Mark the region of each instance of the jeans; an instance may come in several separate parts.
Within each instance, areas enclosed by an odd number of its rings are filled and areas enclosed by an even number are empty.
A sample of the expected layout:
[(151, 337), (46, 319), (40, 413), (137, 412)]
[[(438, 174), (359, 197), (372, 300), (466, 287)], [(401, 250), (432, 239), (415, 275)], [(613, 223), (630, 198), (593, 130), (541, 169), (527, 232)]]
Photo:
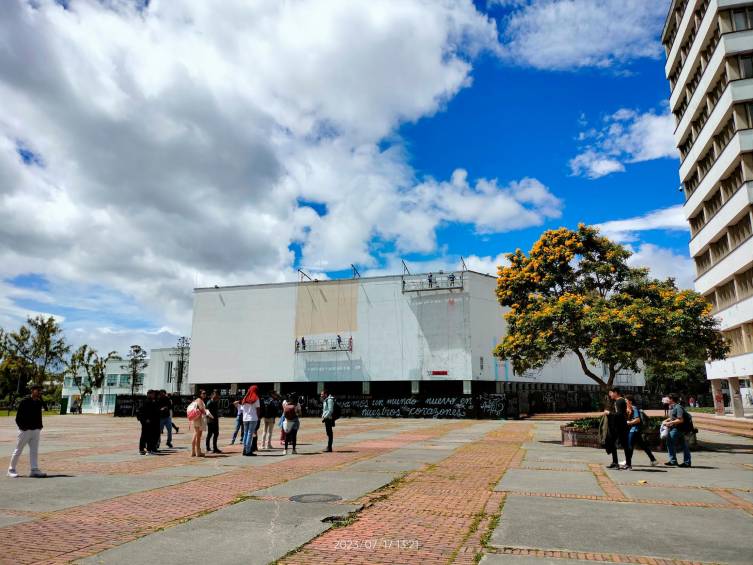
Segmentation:
[(18, 431), (16, 447), (12, 455), (8, 471), (16, 472), (16, 467), (24, 448), (28, 443), (30, 455), (30, 467), (32, 472), (39, 471), (38, 464), (38, 451), (41, 429)]
[(332, 451), (333, 439), (333, 423), (332, 419), (328, 418), (324, 420), (325, 428), (326, 433), (328, 438), (328, 442), (327, 449)]
[(630, 431), (628, 435), (628, 445), (632, 453), (636, 446), (640, 446), (649, 458), (651, 462), (656, 460), (650, 448), (644, 441), (640, 430), (636, 430), (634, 431)]
[(214, 451), (218, 451), (217, 443), (219, 431), (219, 423), (216, 418), (208, 422), (208, 432), (206, 438), (206, 450), (209, 451), (210, 449), (210, 440), (213, 440), (212, 446)]
[(170, 416), (160, 419), (160, 438), (162, 433), (162, 432), (165, 427), (167, 428), (167, 443), (169, 447), (172, 443), (172, 418)]
[(685, 439), (684, 433), (675, 427), (671, 427), (669, 431), (669, 436), (667, 440), (667, 448), (670, 462), (677, 463), (676, 449), (680, 446), (683, 450), (683, 462), (689, 464), (691, 463), (691, 455), (689, 447)]
[[(238, 414), (236, 418), (236, 424), (234, 432), (232, 438), (231, 443), (235, 442), (239, 432), (240, 431), (244, 429), (244, 424), (242, 414)], [(242, 439), (243, 439), (243, 434), (241, 435)]]
[(243, 438), (243, 452), (245, 456), (256, 451), (256, 445), (257, 443), (255, 434), (261, 421), (255, 420), (243, 422), (244, 433)]

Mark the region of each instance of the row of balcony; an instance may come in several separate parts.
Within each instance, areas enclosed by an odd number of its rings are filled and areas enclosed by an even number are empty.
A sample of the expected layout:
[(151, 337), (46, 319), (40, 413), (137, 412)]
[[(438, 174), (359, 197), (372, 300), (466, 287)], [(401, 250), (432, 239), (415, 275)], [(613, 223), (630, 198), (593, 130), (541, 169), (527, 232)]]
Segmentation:
[(747, 323), (734, 329), (721, 332), (730, 347), (729, 356), (734, 356), (741, 355), (753, 352), (753, 323)]
[(728, 227), (721, 235), (721, 236), (709, 245), (708, 249), (694, 258), (698, 278), (708, 271), (741, 245), (750, 238), (753, 233), (753, 219), (752, 212), (753, 208), (749, 206), (746, 211), (745, 215), (734, 224)]
[(712, 305), (712, 312), (717, 313), (741, 301), (753, 296), (753, 265), (744, 271), (736, 275), (726, 283), (719, 286), (706, 297)]
[(687, 197), (693, 194), (708, 172), (712, 167), (735, 134), (739, 131), (753, 128), (753, 101), (734, 105), (730, 115), (710, 141), (708, 150), (697, 160), (689, 175), (684, 179), (683, 183)]
[[(690, 105), (691, 100), (702, 79), (717, 48), (724, 34), (753, 29), (753, 6), (746, 8), (720, 11), (716, 17), (716, 21), (712, 25), (697, 58), (695, 65), (684, 84), (682, 94), (679, 98), (679, 102), (672, 111), (679, 123)], [(668, 77), (672, 92), (678, 85), (685, 61), (683, 57), (682, 62), (676, 65), (674, 70)], [(743, 18), (737, 17), (737, 12), (742, 12)], [(728, 80), (734, 80), (733, 76)]]
[(689, 218), (692, 238), (696, 236), (716, 215), (722, 208), (742, 187), (748, 181), (753, 181), (753, 154), (748, 153), (741, 156), (740, 160), (730, 173), (724, 178), (709, 192), (709, 196), (695, 215)]
[[(720, 68), (719, 75), (698, 105), (695, 115), (684, 140), (678, 146), (683, 161), (688, 155), (716, 107), (730, 82), (753, 78), (753, 53), (751, 54), (739, 55), (726, 58)], [(679, 125), (682, 116), (677, 119)]]
[(683, 16), (689, 0), (680, 0), (675, 7), (671, 14), (668, 15), (667, 26), (667, 31), (665, 40), (663, 42), (667, 56), (670, 54), (673, 45), (676, 39)]
[(703, 0), (700, 4), (694, 11), (691, 17), (689, 27), (688, 34), (679, 49), (679, 56), (675, 65), (675, 69), (670, 75), (670, 83), (672, 88), (674, 88), (680, 73), (687, 60), (704, 18), (708, 10), (710, 0)]

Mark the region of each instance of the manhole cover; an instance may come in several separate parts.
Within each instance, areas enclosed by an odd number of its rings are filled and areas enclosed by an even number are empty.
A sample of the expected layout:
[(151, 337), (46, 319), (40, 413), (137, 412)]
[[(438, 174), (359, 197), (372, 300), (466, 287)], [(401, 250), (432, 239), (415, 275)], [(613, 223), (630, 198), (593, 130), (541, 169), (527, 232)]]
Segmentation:
[(338, 501), (342, 499), (340, 496), (331, 494), (303, 494), (290, 497), (289, 501), (290, 500), (294, 502), (307, 503), (316, 503), (333, 502)]

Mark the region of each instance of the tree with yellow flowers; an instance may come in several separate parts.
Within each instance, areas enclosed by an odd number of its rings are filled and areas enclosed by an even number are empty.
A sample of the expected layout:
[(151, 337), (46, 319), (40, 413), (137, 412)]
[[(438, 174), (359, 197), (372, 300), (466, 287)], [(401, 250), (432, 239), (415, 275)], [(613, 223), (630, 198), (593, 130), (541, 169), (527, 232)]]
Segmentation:
[[(663, 281), (650, 278), (647, 269), (631, 267), (626, 263), (631, 254), (629, 250), (599, 234), (598, 229), (580, 224), (577, 231), (561, 228), (544, 232), (527, 255), (519, 249), (507, 255), (509, 266), (498, 267), (497, 297), (501, 305), (510, 309), (505, 315), (509, 332), (495, 350), (497, 356), (511, 361), (516, 373), (542, 368), (548, 361), (572, 354), (576, 356), (584, 373), (605, 390), (612, 385), (617, 374), (623, 370), (638, 371), (649, 367), (654, 374), (675, 373), (687, 364), (703, 360), (724, 358), (728, 348), (710, 311), (712, 307), (702, 296), (691, 290), (679, 290), (671, 278)], [(604, 378), (592, 370), (593, 365), (604, 367)]]

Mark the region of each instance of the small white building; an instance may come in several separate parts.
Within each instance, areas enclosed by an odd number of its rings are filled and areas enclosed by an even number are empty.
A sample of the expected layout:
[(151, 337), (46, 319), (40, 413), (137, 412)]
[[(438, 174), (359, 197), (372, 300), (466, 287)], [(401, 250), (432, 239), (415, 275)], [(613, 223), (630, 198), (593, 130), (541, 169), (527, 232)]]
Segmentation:
[[(513, 372), (509, 363), (500, 362), (492, 352), (505, 334), (506, 323), (495, 293), (497, 278), (470, 271), (454, 272), (195, 289), (189, 378), (190, 385), (234, 391), (253, 383), (286, 392), (313, 395), (324, 387), (340, 395), (370, 395), (374, 397), (414, 395), (458, 395), (525, 390), (565, 391), (596, 386), (582, 371), (576, 358), (549, 364), (543, 370), (520, 375)], [(618, 383), (631, 388), (644, 386), (643, 375), (621, 374)]]
[[(114, 413), (116, 395), (144, 394), (149, 389), (159, 390), (164, 389), (169, 392), (188, 392), (189, 387), (187, 381), (182, 384), (182, 391), (178, 391), (176, 385), (176, 350), (172, 348), (151, 349), (148, 364), (140, 375), (138, 384), (132, 389), (131, 375), (126, 367), (127, 361), (125, 357), (112, 359), (107, 364), (107, 370), (104, 385), (101, 389), (95, 389), (83, 399), (82, 413)], [(62, 397), (67, 400), (68, 412), (75, 402), (81, 403), (79, 387), (75, 385), (73, 376), (65, 376), (63, 386)], [(79, 378), (86, 379), (83, 373)]]

